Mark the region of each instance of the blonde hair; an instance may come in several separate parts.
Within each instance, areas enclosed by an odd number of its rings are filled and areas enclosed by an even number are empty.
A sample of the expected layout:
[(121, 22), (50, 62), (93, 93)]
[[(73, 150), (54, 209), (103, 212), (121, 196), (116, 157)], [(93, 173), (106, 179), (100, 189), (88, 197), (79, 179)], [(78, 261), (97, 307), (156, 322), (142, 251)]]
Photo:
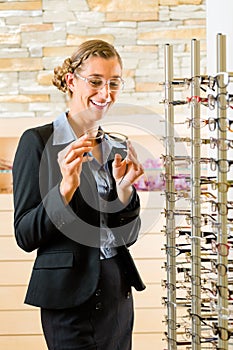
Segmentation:
[(65, 93), (68, 91), (71, 95), (71, 93), (67, 86), (65, 77), (67, 73), (74, 73), (75, 70), (81, 70), (83, 65), (87, 59), (94, 56), (97, 57), (101, 57), (107, 59), (116, 57), (122, 69), (122, 61), (120, 56), (114, 47), (114, 46), (102, 40), (93, 39), (95, 40), (89, 40), (81, 44), (78, 49), (74, 52), (70, 58), (66, 58), (63, 63), (62, 66), (58, 66), (54, 68), (54, 76), (52, 80), (53, 84), (60, 90)]

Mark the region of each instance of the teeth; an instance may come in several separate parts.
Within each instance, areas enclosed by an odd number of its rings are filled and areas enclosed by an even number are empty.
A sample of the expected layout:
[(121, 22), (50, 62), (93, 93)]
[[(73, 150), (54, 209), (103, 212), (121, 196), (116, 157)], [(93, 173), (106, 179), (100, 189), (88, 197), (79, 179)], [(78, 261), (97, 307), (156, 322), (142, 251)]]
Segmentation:
[(92, 100), (93, 103), (98, 106), (102, 107), (106, 106), (108, 102), (107, 101), (103, 103)]

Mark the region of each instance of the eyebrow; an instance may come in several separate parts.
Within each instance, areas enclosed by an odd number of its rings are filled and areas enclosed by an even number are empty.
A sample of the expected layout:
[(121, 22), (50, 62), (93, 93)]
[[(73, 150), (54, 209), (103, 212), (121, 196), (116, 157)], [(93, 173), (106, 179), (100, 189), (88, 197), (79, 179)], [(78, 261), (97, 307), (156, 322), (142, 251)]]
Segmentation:
[[(96, 73), (88, 75), (88, 77), (99, 77), (103, 78), (103, 75), (101, 74)], [(119, 75), (115, 75), (110, 78), (121, 78), (121, 76)]]

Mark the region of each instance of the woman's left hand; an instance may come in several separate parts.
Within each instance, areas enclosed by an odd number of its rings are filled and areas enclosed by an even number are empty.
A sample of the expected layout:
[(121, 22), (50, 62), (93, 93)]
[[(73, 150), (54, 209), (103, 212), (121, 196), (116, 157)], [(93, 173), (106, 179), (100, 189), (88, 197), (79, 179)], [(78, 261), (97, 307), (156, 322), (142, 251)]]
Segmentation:
[(127, 154), (126, 158), (122, 160), (122, 158), (120, 154), (116, 154), (115, 157), (113, 164), (113, 176), (116, 182), (116, 184), (121, 186), (121, 188), (126, 188), (130, 186), (136, 181), (144, 174), (144, 170), (142, 164), (139, 163), (136, 152), (132, 145), (130, 141), (128, 141), (127, 144)]

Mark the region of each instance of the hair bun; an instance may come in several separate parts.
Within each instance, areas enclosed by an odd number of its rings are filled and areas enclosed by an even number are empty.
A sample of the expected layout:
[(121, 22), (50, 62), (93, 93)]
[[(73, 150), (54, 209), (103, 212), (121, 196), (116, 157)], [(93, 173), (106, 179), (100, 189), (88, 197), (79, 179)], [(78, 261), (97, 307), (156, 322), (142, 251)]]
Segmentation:
[(63, 63), (62, 66), (58, 66), (54, 68), (54, 76), (52, 80), (53, 84), (60, 90), (65, 93), (66, 91), (67, 93), (68, 89), (65, 78), (67, 73), (73, 73), (74, 71), (74, 69), (72, 67), (72, 63), (71, 58), (66, 58)]

